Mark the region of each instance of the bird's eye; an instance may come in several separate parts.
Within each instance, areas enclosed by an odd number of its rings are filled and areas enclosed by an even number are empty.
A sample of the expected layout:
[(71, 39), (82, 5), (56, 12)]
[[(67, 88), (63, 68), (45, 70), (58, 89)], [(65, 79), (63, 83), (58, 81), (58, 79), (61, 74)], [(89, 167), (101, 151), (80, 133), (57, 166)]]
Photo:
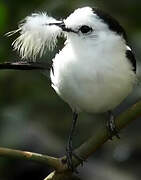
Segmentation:
[(86, 25), (82, 25), (84, 26), (81, 26), (79, 30), (83, 33), (84, 33), (84, 34), (89, 32), (92, 31), (92, 28)]

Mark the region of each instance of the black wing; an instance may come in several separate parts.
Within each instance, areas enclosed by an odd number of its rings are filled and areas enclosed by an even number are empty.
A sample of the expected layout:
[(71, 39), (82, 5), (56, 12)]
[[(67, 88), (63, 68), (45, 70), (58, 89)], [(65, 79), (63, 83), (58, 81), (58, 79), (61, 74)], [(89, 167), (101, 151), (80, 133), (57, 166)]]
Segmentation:
[(100, 19), (104, 21), (102, 22), (104, 22), (108, 25), (109, 29), (115, 32), (120, 35), (122, 35), (128, 45), (128, 43), (127, 36), (125, 31), (124, 29), (117, 20), (110, 15), (106, 12), (105, 12), (98, 8), (93, 8), (94, 13), (100, 18), (102, 18)]
[(131, 63), (133, 67), (134, 72), (136, 73), (136, 60), (134, 55), (130, 48), (129, 47), (126, 51), (126, 56), (129, 60)]
[(97, 8), (93, 8), (94, 13), (104, 21), (102, 22), (104, 22), (108, 25), (109, 29), (110, 29), (123, 37), (127, 45), (126, 56), (129, 60), (133, 66), (133, 69), (135, 73), (136, 71), (136, 60), (134, 55), (132, 51), (128, 45), (128, 42), (126, 33), (124, 29), (117, 20), (107, 13)]

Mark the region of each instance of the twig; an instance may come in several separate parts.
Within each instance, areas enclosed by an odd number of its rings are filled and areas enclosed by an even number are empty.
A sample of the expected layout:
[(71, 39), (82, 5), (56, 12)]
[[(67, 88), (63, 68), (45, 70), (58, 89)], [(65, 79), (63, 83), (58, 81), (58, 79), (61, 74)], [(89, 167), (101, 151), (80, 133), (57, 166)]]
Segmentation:
[[(66, 156), (65, 156), (61, 158), (56, 158), (49, 156), (35, 153), (23, 151), (16, 150), (5, 148), (0, 148), (0, 156), (11, 157), (21, 159), (29, 160), (37, 162), (44, 164), (46, 164), (52, 167), (57, 171), (55, 172), (63, 172), (67, 170), (68, 170), (66, 162)], [(77, 155), (85, 160), (107, 141), (109, 138), (105, 125), (105, 123), (103, 123), (94, 134), (94, 135), (85, 142), (79, 147), (75, 150), (75, 152)], [(116, 121), (116, 127), (117, 127), (119, 131), (126, 126), (131, 122), (141, 116), (141, 101), (139, 101), (127, 110), (118, 116), (115, 121)], [(73, 162), (75, 166), (78, 166), (80, 163), (80, 161), (79, 161), (73, 157)]]
[(60, 167), (60, 162), (58, 158), (53, 157), (46, 155), (36, 153), (25, 151), (17, 150), (6, 148), (0, 147), (0, 157), (7, 157), (19, 159), (28, 160), (36, 162), (43, 164), (49, 165), (50, 166), (55, 169), (58, 169), (59, 165)]

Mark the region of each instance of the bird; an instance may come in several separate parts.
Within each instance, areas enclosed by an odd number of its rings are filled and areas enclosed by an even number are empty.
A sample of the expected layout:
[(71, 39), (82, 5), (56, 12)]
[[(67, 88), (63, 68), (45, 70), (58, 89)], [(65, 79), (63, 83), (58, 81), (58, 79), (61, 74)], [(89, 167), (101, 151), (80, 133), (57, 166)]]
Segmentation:
[[(57, 94), (71, 107), (73, 116), (72, 119), (72, 125), (67, 144), (66, 151), (68, 167), (73, 170), (72, 156), (79, 158), (73, 153), (72, 140), (75, 128), (79, 113), (83, 112), (95, 114), (109, 113), (109, 117), (107, 120), (107, 127), (110, 139), (114, 135), (119, 137), (115, 122), (115, 118), (112, 112), (132, 91), (137, 81), (136, 70), (136, 61), (135, 56), (131, 47), (129, 44), (127, 36), (125, 31), (118, 21), (106, 12), (96, 7), (93, 8), (86, 6), (77, 9), (66, 18), (60, 21), (52, 21), (47, 24), (49, 26), (58, 28), (59, 35), (63, 34), (66, 40), (62, 49), (54, 57), (51, 65), (36, 61), (30, 62), (31, 61), (12, 62), (14, 63), (8, 62), (0, 64), (0, 69), (8, 69), (31, 70), (37, 69), (50, 72), (51, 85)], [(34, 43), (31, 48), (31, 43), (28, 44), (24, 39), (21, 39), (16, 42), (16, 47), (21, 53), (24, 58), (27, 58), (31, 56), (35, 56), (46, 47), (44, 44), (38, 47), (38, 42), (36, 41), (37, 48), (34, 48)], [(45, 36), (41, 39), (44, 41)], [(38, 16), (36, 14), (32, 17)]]

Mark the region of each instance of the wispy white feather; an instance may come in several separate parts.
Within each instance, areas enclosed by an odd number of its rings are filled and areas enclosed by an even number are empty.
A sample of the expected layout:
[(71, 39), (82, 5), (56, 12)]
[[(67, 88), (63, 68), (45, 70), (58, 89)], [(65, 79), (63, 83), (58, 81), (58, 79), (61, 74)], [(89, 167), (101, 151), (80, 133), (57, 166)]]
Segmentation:
[(17, 30), (7, 33), (8, 36), (10, 36), (18, 32), (20, 32), (20, 35), (12, 44), (15, 50), (19, 51), (20, 55), (22, 59), (27, 59), (27, 58), (35, 60), (38, 54), (41, 57), (48, 47), (49, 50), (52, 50), (55, 46), (57, 41), (57, 37), (61, 35), (62, 29), (55, 25), (47, 25), (50, 23), (56, 23), (61, 21), (58, 21), (52, 17), (50, 17), (45, 13), (41, 13), (39, 14), (32, 14), (32, 15), (25, 18), (24, 22), (22, 22)]

